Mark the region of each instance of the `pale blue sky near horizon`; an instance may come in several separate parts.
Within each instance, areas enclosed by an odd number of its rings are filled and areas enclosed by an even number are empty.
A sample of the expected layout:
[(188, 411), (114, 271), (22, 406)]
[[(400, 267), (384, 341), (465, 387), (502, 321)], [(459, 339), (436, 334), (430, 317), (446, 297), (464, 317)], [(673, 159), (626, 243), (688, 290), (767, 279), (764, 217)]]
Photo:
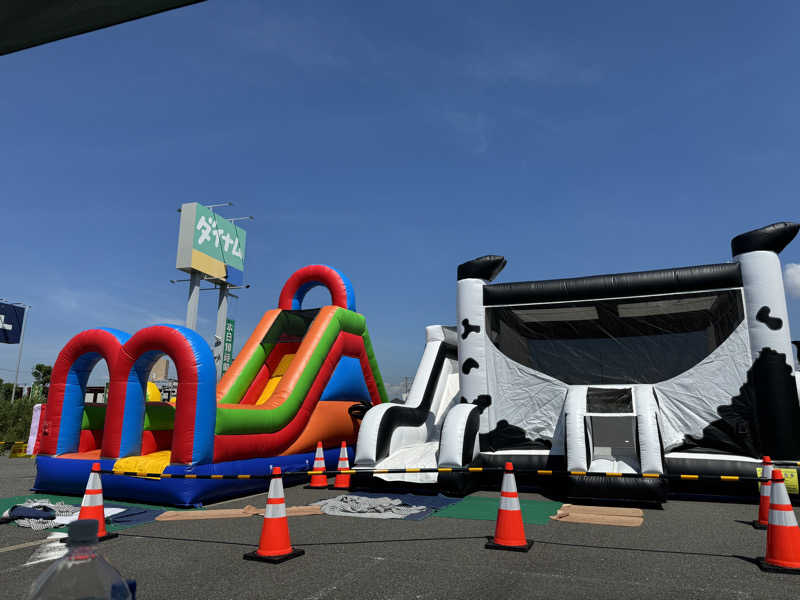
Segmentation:
[[(455, 323), (455, 273), (458, 263), (488, 253), (503, 254), (510, 261), (499, 281), (533, 280), (730, 261), (730, 239), (736, 234), (777, 221), (798, 220), (800, 75), (798, 71), (800, 4), (792, 2), (556, 3), (388, 2), (286, 3), (211, 0), (197, 5), (0, 57), (0, 169), (4, 252), (1, 297), (32, 304), (20, 380), (27, 383), (34, 363), (52, 363), (66, 340), (83, 329), (104, 325), (132, 332), (155, 322), (183, 322), (187, 284), (173, 285), (180, 203), (234, 201), (222, 216), (250, 216), (245, 278), (251, 286), (232, 307), (238, 350), (265, 310), (275, 307), (281, 287), (295, 269), (311, 263), (329, 263), (351, 277), (385, 379), (395, 393), (405, 376), (413, 376), (423, 348), (425, 324)], [(199, 331), (209, 339), (214, 329), (215, 293), (202, 294)], [(0, 379), (13, 380), (17, 346), (0, 346)], [(800, 240), (782, 253), (783, 263), (800, 263)], [(800, 300), (789, 298), (790, 321), (800, 328)], [(306, 304), (326, 303), (325, 293), (313, 291)], [(792, 289), (800, 295), (799, 267), (795, 268)]]

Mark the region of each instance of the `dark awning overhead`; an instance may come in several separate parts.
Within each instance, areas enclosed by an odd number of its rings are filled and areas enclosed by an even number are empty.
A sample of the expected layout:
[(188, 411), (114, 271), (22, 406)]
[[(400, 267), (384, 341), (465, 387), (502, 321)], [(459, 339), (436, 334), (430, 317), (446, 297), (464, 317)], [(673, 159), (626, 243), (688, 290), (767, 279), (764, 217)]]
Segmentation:
[(3, 0), (0, 4), (0, 55), (6, 54), (49, 42), (111, 26), (199, 2), (205, 0)]

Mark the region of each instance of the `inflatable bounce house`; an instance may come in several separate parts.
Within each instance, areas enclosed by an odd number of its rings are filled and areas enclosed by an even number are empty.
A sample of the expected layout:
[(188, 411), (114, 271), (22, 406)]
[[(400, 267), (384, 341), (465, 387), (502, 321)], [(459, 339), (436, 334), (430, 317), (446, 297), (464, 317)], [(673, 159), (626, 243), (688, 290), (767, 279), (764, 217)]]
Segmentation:
[[(283, 287), (277, 308), (266, 312), (243, 348), (217, 385), (212, 350), (199, 334), (182, 326), (154, 325), (131, 335), (118, 330), (103, 328), (87, 330), (73, 337), (62, 349), (53, 368), (47, 406), (42, 422), (34, 490), (82, 495), (92, 462), (99, 461), (103, 469), (126, 472), (201, 474), (267, 475), (275, 465), (287, 470), (309, 470), (317, 441), (323, 441), (328, 468), (335, 468), (342, 439), (353, 445), (366, 407), (386, 402), (386, 394), (363, 316), (356, 312), (353, 286), (339, 271), (323, 265), (310, 265), (294, 273)], [(105, 475), (102, 481), (106, 497), (187, 506), (264, 489), (264, 480), (234, 479), (166, 479)], [(154, 362), (166, 353), (177, 369), (178, 386), (175, 403), (145, 401), (149, 374)], [(85, 387), (92, 369), (103, 358), (111, 375), (106, 404), (84, 404)], [(331, 292), (331, 305), (312, 310), (302, 309), (303, 296), (314, 286), (324, 286)]]
[[(653, 271), (515, 283), (491, 283), (507, 263), (502, 256), (485, 256), (458, 266), (457, 331), (442, 327), (428, 328), (428, 343), (406, 405), (379, 406), (367, 412), (359, 434), (355, 468), (399, 466), (410, 454), (438, 467), (501, 466), (510, 459), (517, 467), (584, 473), (560, 479), (568, 496), (661, 501), (669, 491), (757, 494), (756, 485), (656, 478), (591, 476), (592, 473), (733, 475), (755, 476), (762, 456), (795, 461), (800, 457), (800, 373), (796, 371), (779, 255), (797, 234), (799, 224), (778, 223), (732, 238), (733, 262)], [(464, 472), (432, 474), (426, 479), (449, 491), (462, 492), (474, 484)], [(427, 482), (412, 474), (397, 476), (407, 481)]]

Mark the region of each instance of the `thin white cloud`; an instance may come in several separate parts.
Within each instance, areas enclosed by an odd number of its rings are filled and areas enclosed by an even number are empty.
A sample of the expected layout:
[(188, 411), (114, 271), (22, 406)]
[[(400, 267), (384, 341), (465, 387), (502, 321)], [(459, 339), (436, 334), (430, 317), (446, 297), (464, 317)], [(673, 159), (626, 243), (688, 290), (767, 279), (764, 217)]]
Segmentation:
[[(349, 66), (351, 61), (342, 45), (341, 38), (331, 33), (329, 29), (319, 24), (312, 19), (302, 19), (266, 14), (264, 7), (257, 4), (240, 6), (240, 12), (245, 15), (244, 21), (235, 21), (222, 29), (228, 43), (235, 43), (252, 52), (279, 57), (299, 67), (315, 67), (339, 69)], [(352, 43), (352, 35), (346, 40)]]
[[(83, 319), (88, 318), (98, 326), (110, 326), (133, 332), (140, 328), (159, 323), (182, 325), (185, 321), (183, 317), (156, 312), (146, 307), (121, 300), (103, 291), (94, 291), (90, 292), (68, 288), (57, 289), (48, 298), (53, 305), (53, 309), (63, 314)], [(199, 323), (207, 323), (208, 319), (200, 316)]]
[(591, 85), (602, 81), (605, 75), (604, 70), (595, 65), (580, 64), (557, 52), (538, 49), (531, 49), (500, 54), (470, 62), (467, 69), (468, 74), (478, 79), (491, 83), (503, 81), (513, 81), (530, 84), (551, 85), (577, 85), (582, 86)]
[(800, 264), (794, 263), (787, 263), (784, 267), (784, 282), (785, 288), (791, 298), (800, 298)]
[(484, 154), (488, 149), (489, 145), (490, 123), (489, 119), (483, 113), (477, 113), (448, 110), (444, 112), (444, 117), (449, 126), (465, 141), (470, 151), (476, 154)]

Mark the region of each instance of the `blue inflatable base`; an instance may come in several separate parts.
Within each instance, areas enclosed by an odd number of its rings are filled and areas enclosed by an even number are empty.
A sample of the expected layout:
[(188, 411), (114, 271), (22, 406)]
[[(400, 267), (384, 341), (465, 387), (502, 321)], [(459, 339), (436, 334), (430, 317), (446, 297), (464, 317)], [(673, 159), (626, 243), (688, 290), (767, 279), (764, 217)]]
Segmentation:
[[(268, 487), (268, 480), (260, 479), (162, 479), (158, 480), (127, 476), (102, 474), (103, 498), (182, 507), (198, 507), (220, 500), (266, 491)], [(37, 456), (36, 461), (37, 472), (33, 490), (37, 492), (83, 496), (93, 462), (100, 462), (102, 470), (112, 470), (116, 459), (99, 459), (95, 460)], [(164, 473), (208, 475), (268, 475), (274, 466), (280, 467), (284, 471), (307, 471), (311, 469), (314, 461), (314, 452), (266, 458), (259, 458), (191, 466), (171, 465), (165, 469)], [(324, 450), (326, 468), (332, 470), (337, 467), (340, 448)], [(307, 476), (283, 477), (285, 486), (307, 481)], [(353, 456), (353, 449), (348, 447), (348, 456)]]

